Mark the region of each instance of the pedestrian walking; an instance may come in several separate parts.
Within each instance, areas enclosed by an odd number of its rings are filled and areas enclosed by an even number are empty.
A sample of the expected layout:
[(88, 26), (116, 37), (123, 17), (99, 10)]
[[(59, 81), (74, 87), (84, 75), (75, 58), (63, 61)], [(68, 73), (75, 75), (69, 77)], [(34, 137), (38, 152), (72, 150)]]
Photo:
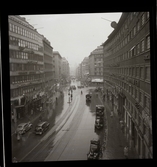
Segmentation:
[(124, 149), (124, 155), (127, 160), (128, 158), (128, 146), (125, 146)]

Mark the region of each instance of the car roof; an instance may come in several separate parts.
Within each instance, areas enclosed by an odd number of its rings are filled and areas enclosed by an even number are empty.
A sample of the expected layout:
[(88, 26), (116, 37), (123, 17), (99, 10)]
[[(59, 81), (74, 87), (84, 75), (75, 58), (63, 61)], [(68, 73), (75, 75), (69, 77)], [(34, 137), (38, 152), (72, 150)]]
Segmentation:
[(23, 126), (27, 124), (28, 123), (21, 123), (17, 126)]
[(104, 107), (104, 105), (96, 105), (96, 107)]
[(37, 126), (41, 126), (45, 123), (48, 123), (45, 121), (38, 123)]

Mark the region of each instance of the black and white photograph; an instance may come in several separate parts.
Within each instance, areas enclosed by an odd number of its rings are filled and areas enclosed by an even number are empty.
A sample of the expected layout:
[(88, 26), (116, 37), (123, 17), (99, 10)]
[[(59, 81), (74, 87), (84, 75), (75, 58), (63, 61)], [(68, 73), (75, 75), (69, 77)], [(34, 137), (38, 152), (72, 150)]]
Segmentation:
[(23, 162), (58, 161), (83, 160), (133, 159), (153, 159), (152, 127), (150, 57), (150, 12), (145, 12), (100, 13), (64, 14), (28, 15), (8, 15), (10, 79), (11, 130), (12, 162)]
[(2, 27), (1, 33), (2, 37), (1, 44), (6, 37), (6, 40), (2, 46), (1, 62), (2, 96), (2, 127), (3, 159), (4, 167), (13, 166), (34, 164), (44, 165), (52, 165), (56, 162), (92, 162), (108, 162), (116, 160), (126, 162), (137, 160), (148, 160), (149, 162), (155, 158), (155, 139), (156, 127), (155, 123), (156, 119), (156, 74), (155, 68), (156, 64), (155, 51), (156, 44), (154, 42), (155, 35), (154, 26), (156, 18), (153, 18), (153, 10), (149, 8), (146, 10), (127, 10), (91, 12), (81, 12), (39, 13), (10, 12), (3, 20), (8, 27)]

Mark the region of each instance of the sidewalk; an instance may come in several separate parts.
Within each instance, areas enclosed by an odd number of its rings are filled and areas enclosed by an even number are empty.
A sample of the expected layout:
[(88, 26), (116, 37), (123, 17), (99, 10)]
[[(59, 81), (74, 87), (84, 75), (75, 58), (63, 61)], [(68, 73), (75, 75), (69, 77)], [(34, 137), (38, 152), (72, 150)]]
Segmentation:
[[(19, 119), (18, 119), (16, 123), (12, 121), (11, 126), (11, 134), (12, 136), (15, 132), (17, 127), (20, 123), (25, 123), (30, 121), (32, 123), (40, 117), (43, 113), (44, 112), (38, 111), (37, 111), (32, 114), (34, 115), (26, 115), (23, 117)], [(58, 100), (61, 94), (59, 93), (61, 92), (56, 92), (56, 93), (52, 98), (51, 96), (51, 100), (52, 104), (55, 104), (56, 100), (56, 96)]]
[[(112, 159), (110, 160), (117, 159), (125, 159), (124, 152), (124, 148), (127, 144), (125, 137), (121, 129), (119, 119), (117, 114), (115, 112), (111, 118), (111, 104), (110, 100), (105, 99), (104, 105), (106, 108), (106, 114), (105, 112), (107, 122), (106, 139), (106, 148), (104, 149), (103, 158), (101, 159)], [(137, 154), (133, 148), (129, 148), (128, 160), (129, 159), (138, 159), (138, 155)], [(102, 99), (100, 96), (100, 95), (98, 96)]]

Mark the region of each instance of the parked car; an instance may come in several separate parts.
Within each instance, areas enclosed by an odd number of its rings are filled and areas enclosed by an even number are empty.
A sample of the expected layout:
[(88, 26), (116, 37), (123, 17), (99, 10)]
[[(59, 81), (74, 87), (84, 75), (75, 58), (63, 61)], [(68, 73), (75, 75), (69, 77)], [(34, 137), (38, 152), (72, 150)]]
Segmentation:
[(75, 85), (71, 85), (70, 88), (71, 89), (76, 90), (76, 86)]
[(29, 122), (25, 123), (22, 123), (18, 125), (17, 129), (17, 133), (22, 134), (24, 134), (32, 128), (32, 124)]
[(96, 105), (96, 115), (103, 116), (104, 114), (104, 105)]
[(50, 124), (48, 122), (44, 121), (39, 123), (38, 123), (36, 127), (35, 128), (35, 134), (40, 134), (41, 135), (48, 129)]
[(96, 116), (95, 123), (95, 128), (98, 129), (99, 129), (103, 128), (103, 118), (99, 116)]
[(87, 102), (91, 101), (91, 96), (92, 98), (91, 94), (86, 94), (86, 102)]
[(90, 149), (88, 154), (87, 155), (87, 160), (98, 160), (99, 159), (100, 151), (101, 147), (100, 149), (100, 140), (91, 140), (90, 143)]

